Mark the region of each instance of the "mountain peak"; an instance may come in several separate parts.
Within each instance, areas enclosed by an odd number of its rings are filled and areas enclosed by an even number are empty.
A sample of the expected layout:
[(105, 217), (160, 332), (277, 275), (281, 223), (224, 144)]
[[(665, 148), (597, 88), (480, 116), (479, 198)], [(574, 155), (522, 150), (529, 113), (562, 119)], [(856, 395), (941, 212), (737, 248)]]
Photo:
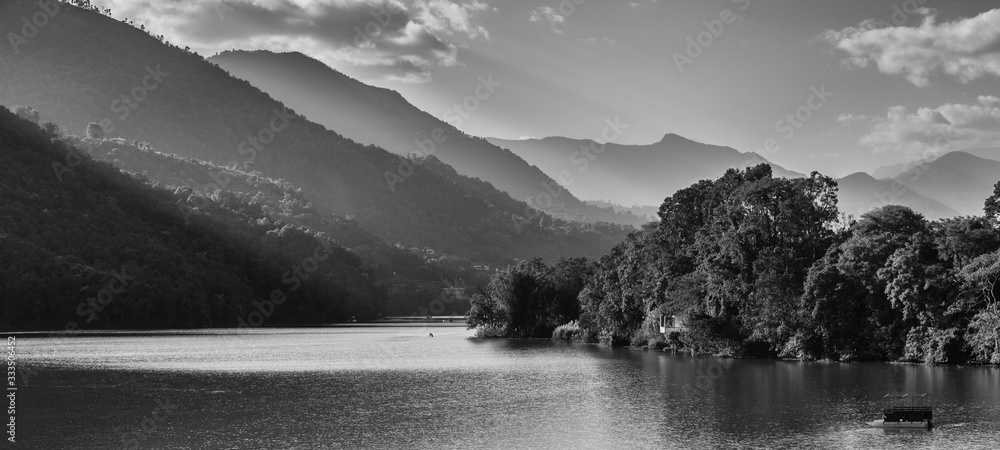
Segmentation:
[(689, 139), (674, 133), (666, 133), (657, 144), (664, 143), (689, 142), (694, 142)]
[(877, 181), (877, 179), (865, 172), (856, 172), (846, 176), (841, 179), (845, 180), (857, 182), (866, 182)]
[(963, 162), (976, 164), (987, 160), (978, 156), (962, 151), (953, 151), (941, 156), (934, 162), (941, 162), (945, 163), (949, 162), (954, 163), (959, 162)]

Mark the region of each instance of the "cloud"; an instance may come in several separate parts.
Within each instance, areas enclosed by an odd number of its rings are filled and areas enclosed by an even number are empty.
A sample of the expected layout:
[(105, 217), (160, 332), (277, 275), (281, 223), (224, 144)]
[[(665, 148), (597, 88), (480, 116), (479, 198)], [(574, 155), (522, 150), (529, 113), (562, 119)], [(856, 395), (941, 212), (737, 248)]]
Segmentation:
[(1000, 147), (1000, 99), (993, 96), (980, 96), (974, 104), (947, 104), (934, 108), (921, 108), (913, 113), (908, 113), (905, 107), (897, 106), (889, 108), (886, 116), (878, 117), (856, 116), (866, 118), (871, 123), (870, 128), (860, 140), (861, 144), (869, 147), (878, 152), (900, 152), (912, 157), (930, 152), (939, 152), (987, 147)]
[(339, 69), (350, 69), (370, 80), (399, 81), (413, 83), (428, 81), (433, 67), (456, 65), (459, 45), (451, 41), (458, 39), (489, 39), (489, 33), (481, 23), (480, 14), (490, 8), (480, 0), (416, 0), (409, 6), (401, 0), (215, 0), (200, 2), (180, 0), (103, 0), (102, 6), (110, 7), (117, 16), (128, 17), (181, 46), (188, 46), (206, 55), (229, 49), (260, 49), (276, 51), (300, 51)]
[(853, 125), (858, 123), (871, 122), (872, 118), (868, 116), (863, 115), (845, 114), (841, 114), (837, 117), (837, 121), (841, 124), (847, 126)]
[(462, 3), (457, 3), (446, 0), (417, 0), (414, 5), (418, 11), (416, 19), (432, 30), (438, 32), (443, 32), (450, 35), (458, 33), (464, 34), (471, 38), (483, 37), (489, 41), (489, 33), (483, 26), (473, 24), (473, 18), (478, 12), (488, 10), (490, 6), (477, 0), (473, 0)]
[(564, 23), (567, 18), (558, 12), (553, 8), (549, 6), (541, 6), (543, 7), (538, 7), (531, 11), (529, 17), (529, 21), (536, 22), (546, 21), (551, 27), (554, 32), (558, 34), (563, 34), (563, 32), (556, 27), (556, 24)]
[(864, 68), (873, 62), (881, 72), (892, 75), (904, 75), (913, 85), (926, 86), (931, 76), (938, 73), (948, 74), (963, 83), (989, 75), (1000, 77), (1000, 9), (989, 10), (974, 17), (937, 24), (932, 10), (922, 9), (918, 11), (925, 16), (921, 24), (915, 27), (893, 26), (868, 19), (855, 27), (845, 28), (839, 31), (828, 30), (818, 38), (849, 54), (844, 63)]

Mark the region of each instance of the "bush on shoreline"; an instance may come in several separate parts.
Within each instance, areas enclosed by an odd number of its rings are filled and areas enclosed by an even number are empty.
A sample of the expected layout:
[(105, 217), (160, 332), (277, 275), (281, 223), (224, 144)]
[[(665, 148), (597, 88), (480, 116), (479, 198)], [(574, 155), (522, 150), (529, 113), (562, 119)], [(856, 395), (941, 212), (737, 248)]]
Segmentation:
[(577, 320), (574, 320), (570, 322), (559, 326), (553, 331), (552, 339), (556, 340), (573, 341), (578, 341), (582, 336), (582, 331)]

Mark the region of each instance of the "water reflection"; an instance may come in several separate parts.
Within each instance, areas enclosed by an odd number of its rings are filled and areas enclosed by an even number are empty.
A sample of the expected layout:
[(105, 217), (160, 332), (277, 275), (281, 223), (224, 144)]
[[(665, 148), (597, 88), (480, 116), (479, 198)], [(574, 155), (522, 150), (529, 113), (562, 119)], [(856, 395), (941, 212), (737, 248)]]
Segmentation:
[[(123, 445), (122, 435), (155, 411), (158, 399), (168, 398), (178, 407), (154, 429), (139, 435), (141, 447), (280, 448), (556, 448), (996, 448), (1000, 431), (1000, 370), (992, 368), (937, 367), (868, 363), (848, 364), (758, 360), (734, 360), (536, 341), (472, 341), (462, 328), (436, 328), (432, 339), (425, 328), (399, 328), (256, 330), (245, 335), (231, 332), (95, 336), (21, 339), (21, 362), (37, 371), (23, 391), (20, 436), (42, 448), (114, 448)], [(937, 397), (937, 428), (931, 432), (892, 433), (863, 426), (878, 413), (878, 399), (887, 392), (931, 392)]]

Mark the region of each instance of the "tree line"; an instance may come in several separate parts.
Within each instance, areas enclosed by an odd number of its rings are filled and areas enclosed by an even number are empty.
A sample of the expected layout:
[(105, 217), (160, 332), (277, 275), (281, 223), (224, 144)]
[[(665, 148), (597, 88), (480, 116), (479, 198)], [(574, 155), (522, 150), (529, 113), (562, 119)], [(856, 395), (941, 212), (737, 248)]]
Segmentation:
[[(929, 221), (906, 206), (886, 205), (854, 219), (837, 212), (837, 182), (816, 172), (803, 179), (774, 178), (768, 164), (741, 170), (731, 169), (718, 179), (701, 181), (666, 198), (659, 210), (660, 221), (635, 232), (597, 261), (572, 265), (572, 291), (555, 294), (552, 269), (534, 260), (497, 273), (487, 289), (473, 298), (469, 325), (505, 337), (546, 337), (560, 326), (560, 337), (571, 327), (573, 339), (615, 345), (677, 345), (694, 351), (725, 355), (840, 360), (886, 360), (937, 363), (1000, 363), (1000, 181), (980, 216)], [(661, 316), (682, 317), (684, 332), (664, 337), (658, 327)], [(566, 302), (574, 291), (576, 302)]]

